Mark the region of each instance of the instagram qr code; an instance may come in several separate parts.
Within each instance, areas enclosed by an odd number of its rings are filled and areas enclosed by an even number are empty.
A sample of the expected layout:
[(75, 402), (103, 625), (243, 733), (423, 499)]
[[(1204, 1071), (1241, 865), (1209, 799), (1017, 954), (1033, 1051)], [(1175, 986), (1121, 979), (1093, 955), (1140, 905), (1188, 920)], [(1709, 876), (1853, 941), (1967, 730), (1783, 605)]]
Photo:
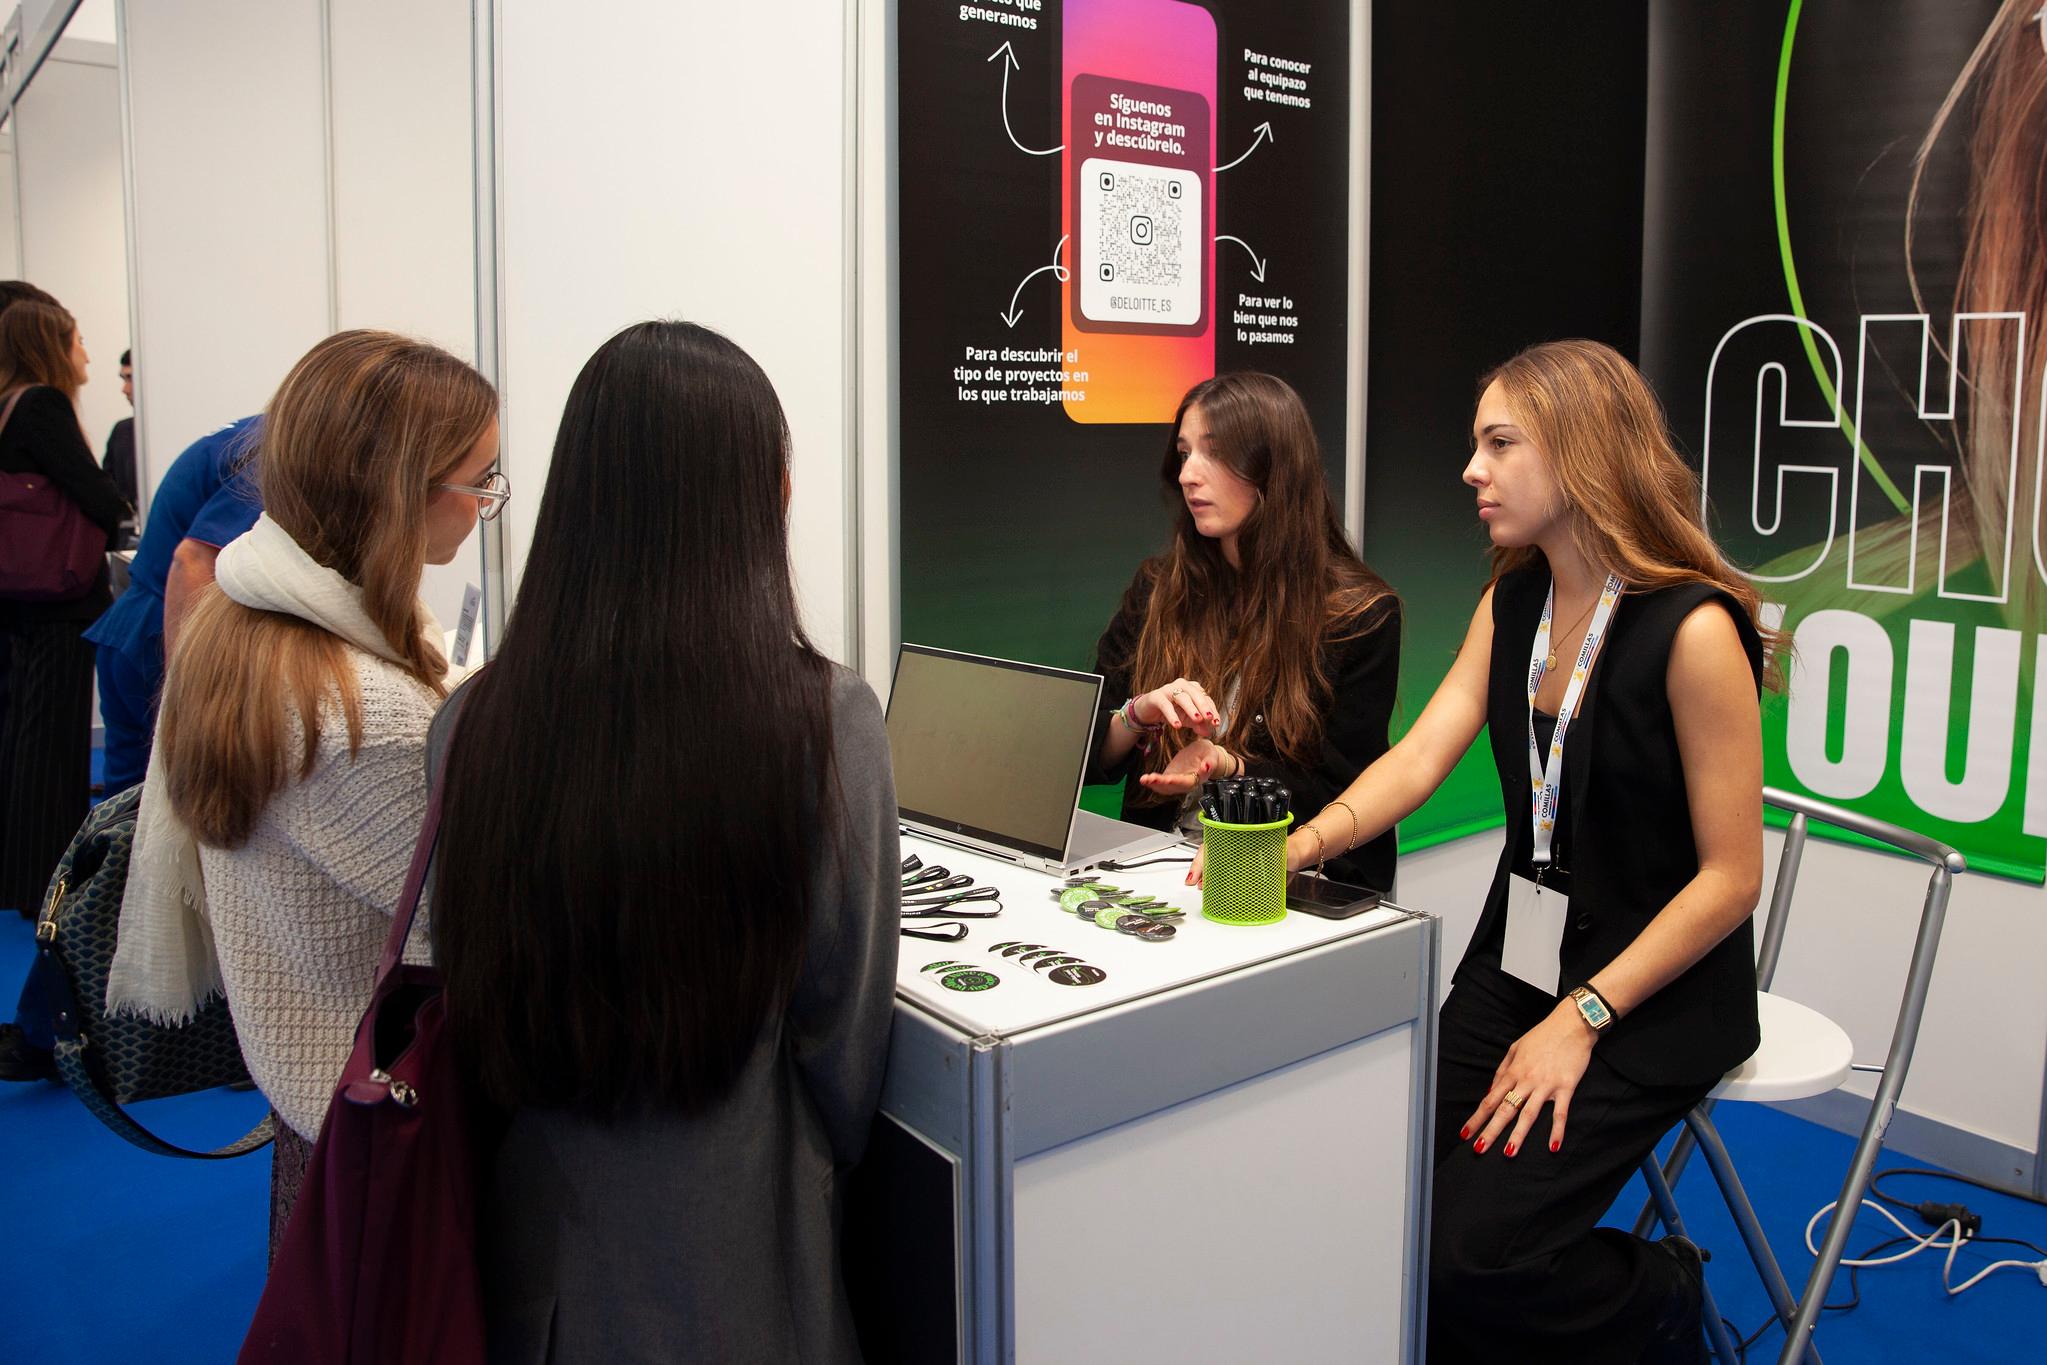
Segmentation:
[(1095, 257), (1104, 280), (1137, 286), (1172, 287), (1181, 284), (1187, 255), (1184, 249), (1186, 194), (1181, 176), (1104, 169), (1096, 172)]
[(1208, 230), (1203, 205), (1203, 183), (1198, 173), (1183, 169), (1092, 157), (1082, 164), (1075, 224), (1079, 236), (1079, 315), (1089, 321), (1144, 328), (1181, 329), (1199, 326), (1204, 314), (1204, 233)]

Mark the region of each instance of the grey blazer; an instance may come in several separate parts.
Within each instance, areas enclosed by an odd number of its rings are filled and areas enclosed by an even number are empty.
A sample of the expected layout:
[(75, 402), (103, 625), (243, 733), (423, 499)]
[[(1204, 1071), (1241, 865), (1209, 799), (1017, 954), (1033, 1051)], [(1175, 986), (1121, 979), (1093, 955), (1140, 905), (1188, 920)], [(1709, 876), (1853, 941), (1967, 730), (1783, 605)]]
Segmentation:
[[(715, 1111), (691, 1117), (669, 1114), (607, 1125), (561, 1111), (520, 1111), (483, 1182), (480, 1213), (491, 1360), (509, 1365), (580, 1362), (856, 1362), (861, 1359), (840, 1274), (837, 1238), (838, 1179), (860, 1157), (878, 1101), (890, 1027), (899, 939), (899, 827), (882, 714), (875, 695), (856, 675), (840, 669), (832, 693), (833, 741), (845, 806), (846, 842), (819, 861), (808, 950), (789, 1007), (765, 1029), (732, 1093)], [(428, 761), (436, 764), (460, 692), (436, 720)]]

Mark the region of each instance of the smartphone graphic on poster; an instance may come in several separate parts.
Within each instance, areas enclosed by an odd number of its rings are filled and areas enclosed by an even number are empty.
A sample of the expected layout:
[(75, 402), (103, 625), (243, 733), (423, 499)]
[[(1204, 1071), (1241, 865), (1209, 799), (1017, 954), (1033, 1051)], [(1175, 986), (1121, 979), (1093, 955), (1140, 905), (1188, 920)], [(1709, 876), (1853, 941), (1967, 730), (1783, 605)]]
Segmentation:
[(1071, 399), (1060, 405), (1072, 420), (1091, 423), (1169, 422), (1185, 390), (1214, 373), (1214, 168), (1218, 37), (1212, 13), (1186, 0), (1068, 0), (1063, 10), (1063, 231), (1067, 236), (1063, 326)]

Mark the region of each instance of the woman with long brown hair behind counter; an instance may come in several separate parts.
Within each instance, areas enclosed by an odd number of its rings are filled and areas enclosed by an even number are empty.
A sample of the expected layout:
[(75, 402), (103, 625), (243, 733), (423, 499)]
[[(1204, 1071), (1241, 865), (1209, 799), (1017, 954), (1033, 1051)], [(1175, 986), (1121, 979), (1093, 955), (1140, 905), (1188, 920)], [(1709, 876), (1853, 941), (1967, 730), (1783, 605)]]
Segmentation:
[(1487, 725), (1505, 804), (1507, 840), (1483, 913), (1441, 1013), (1429, 1332), (1430, 1360), (1703, 1361), (1698, 1250), (1678, 1236), (1654, 1244), (1596, 1224), (1647, 1151), (1758, 1043), (1751, 916), (1760, 888), (1762, 763), (1758, 697), (1767, 640), (1755, 591), (1724, 559), (1700, 522), (1698, 481), (1674, 449), (1656, 398), (1628, 361), (1597, 342), (1563, 341), (1532, 347), (1488, 375), (1473, 423), (1474, 452), (1464, 473), (1492, 542), (1494, 574), (1450, 671), (1409, 733), (1343, 793), (1349, 809), (1321, 810), (1288, 839), (1290, 868), (1350, 846), (1352, 813), (1368, 838), (1420, 805)]
[[(1401, 617), (1399, 599), (1349, 546), (1327, 486), (1314, 430), (1299, 396), (1281, 380), (1263, 373), (1231, 373), (1203, 381), (1182, 398), (1159, 474), (1164, 493), (1178, 508), (1168, 549), (1141, 565), (1097, 647), (1096, 668), (1106, 680), (1088, 780), (1135, 779), (1125, 788), (1123, 819), (1160, 828), (1197, 829), (1192, 797), (1203, 780), (1244, 775), (1278, 778), (1291, 792), (1295, 811), (1322, 810), (1368, 764), (1385, 752), (1398, 675)], [(1329, 867), (1332, 875), (1382, 890), (1391, 889), (1396, 852), (1390, 828)]]

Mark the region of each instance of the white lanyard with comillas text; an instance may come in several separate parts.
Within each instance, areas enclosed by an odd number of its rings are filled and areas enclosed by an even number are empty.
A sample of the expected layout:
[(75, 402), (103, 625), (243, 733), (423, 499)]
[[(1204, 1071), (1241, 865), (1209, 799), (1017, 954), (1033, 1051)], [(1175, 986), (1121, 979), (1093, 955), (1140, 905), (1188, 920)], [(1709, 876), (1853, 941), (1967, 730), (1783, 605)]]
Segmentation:
[(1535, 697), (1547, 671), (1554, 604), (1554, 581), (1550, 587), (1533, 643), (1528, 678), (1528, 738), (1533, 820), (1533, 862), (1539, 879), (1550, 864), (1562, 776), (1562, 756), (1568, 728), (1577, 709), (1598, 647), (1624, 588), (1618, 575), (1609, 574), (1576, 657), (1557, 716), (1545, 764), (1541, 759), (1534, 728)]

